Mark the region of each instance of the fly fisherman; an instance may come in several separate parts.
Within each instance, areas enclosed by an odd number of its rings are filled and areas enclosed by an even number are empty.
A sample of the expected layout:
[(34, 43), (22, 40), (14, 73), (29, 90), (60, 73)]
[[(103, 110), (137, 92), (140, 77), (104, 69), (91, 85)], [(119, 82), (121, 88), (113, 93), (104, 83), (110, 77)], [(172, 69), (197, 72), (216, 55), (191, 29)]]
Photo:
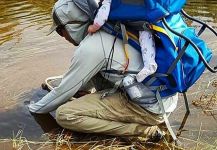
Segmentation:
[[(119, 90), (118, 90), (113, 94), (101, 99), (101, 95), (105, 92), (99, 91), (109, 85), (108, 83), (114, 84), (123, 79), (125, 75), (120, 75), (103, 72), (109, 67), (114, 70), (123, 70), (125, 62), (125, 55), (123, 49), (122, 41), (107, 33), (101, 30), (92, 35), (86, 35), (89, 23), (84, 24), (89, 20), (87, 13), (75, 4), (73, 0), (59, 0), (55, 5), (52, 12), (53, 22), (52, 30), (56, 30), (56, 32), (67, 40), (77, 46), (69, 70), (65, 73), (59, 86), (55, 88), (49, 93), (36, 103), (31, 104), (28, 106), (30, 113), (44, 114), (56, 110), (56, 119), (58, 124), (64, 128), (74, 131), (88, 133), (99, 133), (117, 136), (140, 136), (148, 138), (153, 141), (158, 141), (162, 137), (158, 125), (164, 122), (158, 102), (156, 100), (155, 95), (148, 95), (146, 99), (150, 99), (156, 103), (147, 105), (143, 103), (139, 103), (132, 101)], [(128, 69), (139, 72), (143, 67), (143, 62), (140, 53), (130, 46), (129, 47), (129, 55), (130, 61)], [(98, 91), (93, 94), (89, 94), (74, 100), (70, 101), (69, 100), (77, 91), (85, 87), (89, 81), (95, 83), (95, 86)], [(169, 115), (176, 107), (178, 99), (177, 93), (174, 95), (163, 99), (163, 103), (166, 111)], [(111, 56), (111, 51), (112, 47), (114, 51), (112, 59)], [(150, 93), (150, 89), (146, 88), (146, 93)], [(100, 74), (104, 79), (102, 80), (99, 79)]]

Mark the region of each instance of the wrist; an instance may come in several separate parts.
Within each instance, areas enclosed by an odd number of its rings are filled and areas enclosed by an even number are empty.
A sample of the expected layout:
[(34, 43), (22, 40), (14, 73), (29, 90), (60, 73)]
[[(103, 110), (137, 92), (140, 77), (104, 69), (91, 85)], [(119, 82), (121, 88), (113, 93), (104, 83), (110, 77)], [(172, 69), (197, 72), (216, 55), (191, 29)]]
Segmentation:
[(99, 24), (95, 23), (91, 26), (96, 30), (99, 30), (101, 27)]

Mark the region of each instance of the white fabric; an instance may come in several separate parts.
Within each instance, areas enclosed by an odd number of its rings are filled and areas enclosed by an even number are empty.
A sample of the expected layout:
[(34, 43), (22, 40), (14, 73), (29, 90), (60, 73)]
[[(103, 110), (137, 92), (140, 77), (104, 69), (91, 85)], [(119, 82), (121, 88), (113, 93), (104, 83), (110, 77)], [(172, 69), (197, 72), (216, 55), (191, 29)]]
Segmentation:
[(157, 68), (157, 65), (155, 61), (155, 56), (156, 52), (155, 44), (154, 40), (153, 35), (150, 31), (140, 31), (139, 34), (139, 40), (141, 48), (142, 55), (144, 66), (142, 70), (137, 74), (136, 78), (138, 82), (142, 82), (146, 77), (156, 72)]
[(104, 0), (102, 3), (102, 5), (98, 11), (94, 20), (94, 24), (101, 27), (102, 25), (103, 27), (104, 23), (108, 20), (109, 12), (110, 12), (111, 0)]
[[(80, 44), (76, 49), (74, 55), (71, 62), (71, 66), (64, 76), (59, 86), (55, 88), (38, 102), (33, 104), (29, 104), (29, 111), (36, 113), (47, 113), (54, 110), (61, 105), (69, 100), (80, 88), (84, 87), (87, 82), (97, 73), (105, 69), (106, 65), (111, 49), (115, 37), (111, 35), (102, 31), (101, 31), (92, 35), (92, 36), (88, 35)], [(117, 40), (114, 47), (114, 53), (113, 60), (111, 66), (112, 69), (123, 70), (125, 62), (125, 56), (123, 48), (122, 41), (118, 39)], [(129, 55), (130, 57), (129, 70), (138, 71), (143, 67), (141, 55), (140, 53), (130, 46), (129, 47)], [(177, 104), (178, 99), (177, 95), (172, 97), (169, 97), (163, 100), (165, 107), (166, 112), (170, 112), (174, 110)], [(114, 83), (124, 77), (111, 74), (109, 80)], [(160, 109), (157, 105), (153, 112), (158, 114)], [(98, 44), (92, 44), (96, 42)]]
[[(178, 94), (173, 95), (175, 96), (171, 96), (167, 98), (165, 98), (161, 101), (163, 101), (163, 105), (166, 113), (169, 113), (174, 111), (177, 106), (178, 100), (177, 102), (178, 98)], [(158, 103), (154, 103), (156, 104), (152, 105), (152, 107), (147, 107), (146, 109), (152, 112), (157, 114), (161, 114), (163, 113), (160, 107), (160, 104)]]

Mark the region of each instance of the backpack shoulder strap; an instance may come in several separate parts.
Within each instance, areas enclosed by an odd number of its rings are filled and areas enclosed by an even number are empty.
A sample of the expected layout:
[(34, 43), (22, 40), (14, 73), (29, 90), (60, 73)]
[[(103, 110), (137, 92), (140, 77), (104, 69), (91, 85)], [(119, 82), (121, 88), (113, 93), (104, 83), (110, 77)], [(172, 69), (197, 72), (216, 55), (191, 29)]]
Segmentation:
[(123, 72), (125, 72), (128, 68), (129, 63), (129, 59), (128, 46), (129, 46), (128, 39), (128, 34), (126, 28), (124, 24), (120, 24), (121, 28), (122, 35), (123, 39), (124, 51), (126, 58), (126, 64), (125, 64)]

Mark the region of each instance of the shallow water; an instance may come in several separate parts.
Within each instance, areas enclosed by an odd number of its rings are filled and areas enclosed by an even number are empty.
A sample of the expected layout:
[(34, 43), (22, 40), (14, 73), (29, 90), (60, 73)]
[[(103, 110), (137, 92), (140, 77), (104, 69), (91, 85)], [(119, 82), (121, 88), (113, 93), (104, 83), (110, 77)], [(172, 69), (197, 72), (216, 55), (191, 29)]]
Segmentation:
[[(0, 57), (0, 61), (1, 65), (0, 69), (17, 60), (18, 58), (27, 56), (32, 55), (35, 53), (42, 52), (41, 49), (37, 49), (31, 48), (31, 40), (37, 41), (43, 32), (43, 28), (51, 24), (50, 16), (51, 8), (54, 2), (54, 0), (47, 1), (45, 0), (7, 0), (1, 0), (0, 3)], [(34, 30), (29, 30), (30, 28), (34, 28)], [(18, 47), (21, 43), (23, 46)], [(36, 34), (32, 34), (33, 31)]]
[[(35, 100), (39, 100), (47, 93), (40, 89), (40, 85), (46, 77), (63, 73), (67, 66), (71, 56), (71, 50), (72, 46), (54, 33), (49, 37), (46, 36), (46, 32), (51, 24), (50, 13), (55, 0), (1, 0), (0, 3), (0, 78), (0, 99), (1, 103), (0, 110), (0, 138), (8, 138), (12, 137), (12, 132), (16, 133), (21, 128), (24, 132), (24, 136), (30, 139), (38, 139), (43, 132), (39, 125), (37, 125), (33, 118), (29, 113), (24, 105), (24, 101)], [(191, 15), (206, 22), (211, 25), (217, 30), (217, 1), (213, 0), (189, 0), (185, 8), (186, 11)], [(216, 51), (217, 41), (207, 32), (205, 37), (209, 44), (213, 49), (216, 55)], [(210, 135), (213, 137), (217, 136), (216, 132), (212, 132), (216, 128), (216, 120), (215, 123), (213, 123), (206, 125), (207, 131), (211, 132)], [(198, 120), (199, 116), (194, 112), (190, 120), (193, 121), (192, 119)], [(175, 118), (173, 122), (174, 125), (181, 122), (179, 118)], [(175, 113), (183, 113), (184, 108), (178, 109)], [(192, 127), (192, 123), (187, 127), (197, 128), (198, 123)], [(206, 116), (204, 120), (209, 120)], [(192, 25), (197, 26), (197, 23)], [(196, 110), (193, 106), (193, 110)], [(192, 131), (192, 137), (194, 131)]]

